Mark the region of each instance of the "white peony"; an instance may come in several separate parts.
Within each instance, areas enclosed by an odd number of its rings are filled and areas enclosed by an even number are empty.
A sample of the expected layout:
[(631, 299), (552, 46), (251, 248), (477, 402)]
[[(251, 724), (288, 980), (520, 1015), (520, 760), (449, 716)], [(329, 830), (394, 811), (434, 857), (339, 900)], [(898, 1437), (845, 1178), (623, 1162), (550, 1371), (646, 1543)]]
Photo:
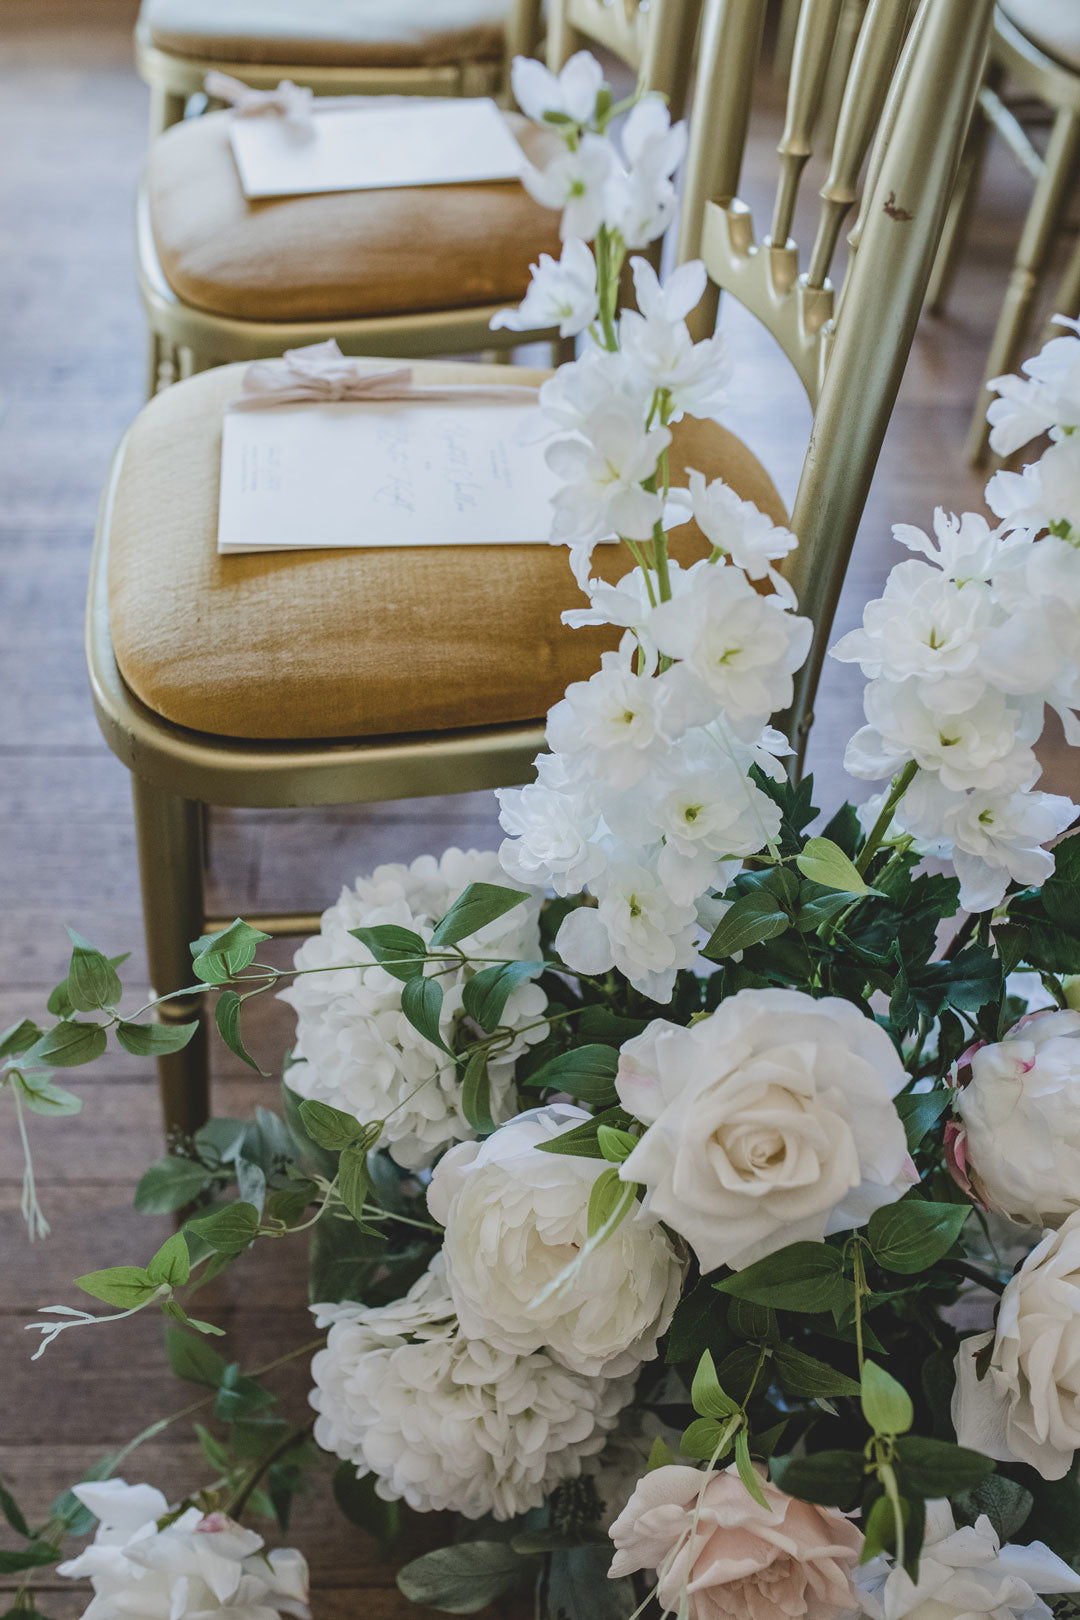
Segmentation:
[(473, 1519), (489, 1514), (502, 1521), (538, 1507), (555, 1484), (581, 1474), (583, 1461), (602, 1451), (621, 1411), (633, 1396), (634, 1378), (580, 1377), (541, 1353), (519, 1355), (467, 1337), (460, 1329), (438, 1257), (403, 1299), (379, 1308), (350, 1304), (313, 1306), (319, 1326), (331, 1325), (327, 1345), (313, 1357), (315, 1440), (325, 1449), (356, 1465), (358, 1474), (374, 1473), (376, 1493), (385, 1500), (403, 1499), (417, 1511), (454, 1511)]
[(187, 1509), (160, 1531), (157, 1523), (171, 1511), (165, 1497), (154, 1487), (112, 1479), (73, 1486), (75, 1496), (101, 1520), (94, 1539), (78, 1556), (57, 1566), (57, 1573), (68, 1578), (89, 1578), (95, 1592), (82, 1620), (115, 1620), (136, 1615), (141, 1620), (205, 1620), (214, 1615), (236, 1620), (273, 1620), (282, 1613), (308, 1620), (308, 1570), (302, 1555), (294, 1549), (264, 1550), (263, 1538), (220, 1513), (203, 1514), (197, 1506)]
[(1051, 1011), (1023, 1018), (1001, 1041), (973, 1048), (960, 1072), (955, 1107), (961, 1125), (952, 1147), (980, 1201), (996, 1212), (1036, 1227), (1056, 1227), (1080, 1207), (1080, 1011)]
[(589, 1199), (596, 1179), (607, 1167), (603, 1160), (541, 1151), (541, 1145), (590, 1118), (580, 1108), (556, 1104), (521, 1115), (478, 1145), (465, 1143), (447, 1153), (435, 1168), (428, 1193), (429, 1210), (446, 1229), (443, 1250), (450, 1293), (464, 1331), (496, 1349), (523, 1355), (542, 1348), (566, 1367), (587, 1377), (623, 1375), (654, 1356), (678, 1300), (684, 1266), (659, 1223), (632, 1211), (600, 1246), (583, 1257), (574, 1274), (542, 1300), (539, 1296), (570, 1266), (587, 1241)]
[[(297, 1011), (296, 1063), (289, 1069), (288, 1083), (300, 1096), (324, 1101), (365, 1123), (386, 1120), (383, 1141), (394, 1160), (407, 1168), (425, 1167), (443, 1147), (473, 1135), (461, 1109), (461, 1068), (417, 1032), (401, 1013), (401, 982), (380, 967), (341, 967), (345, 964), (373, 962), (371, 954), (348, 930), (391, 923), (406, 927), (428, 940), (436, 923), (471, 881), (506, 882), (496, 853), (450, 849), (439, 860), (422, 856), (409, 865), (382, 865), (368, 878), (358, 879), (323, 916), (320, 934), (304, 942), (294, 957), (298, 969), (336, 969), (301, 973), (280, 996)], [(495, 1118), (513, 1113), (513, 1065), (528, 1045), (544, 1037), (540, 1019), (547, 1000), (540, 986), (528, 982), (512, 992), (501, 1019), (506, 1028), (521, 1032), (489, 1062)], [(459, 944), (477, 956), (535, 960), (541, 957), (538, 922), (540, 899), (536, 895)], [(462, 986), (479, 968), (465, 964), (439, 977), (445, 992), (440, 1027), (448, 1044), (462, 1013)]]
[[(964, 1339), (958, 1351), (952, 1413), (959, 1443), (977, 1449), (998, 1460), (1026, 1462), (1047, 1480), (1062, 1479), (1069, 1470), (1080, 1443), (1080, 1212), (1074, 1212), (1056, 1232), (1047, 1232), (1013, 1276), (1000, 1300), (995, 1331)], [(984, 1376), (979, 1379), (977, 1357), (992, 1346)]]
[(1080, 1577), (1042, 1542), (1002, 1547), (988, 1517), (980, 1516), (974, 1526), (957, 1527), (947, 1501), (928, 1502), (924, 1542), (920, 1556), (917, 1585), (902, 1569), (893, 1567), (881, 1556), (860, 1567), (855, 1578), (864, 1613), (874, 1620), (979, 1620), (980, 1615), (994, 1620), (1048, 1620), (1052, 1612), (1037, 1594), (1080, 1591)]
[(884, 1030), (846, 1001), (779, 989), (746, 989), (721, 1003), (715, 1012), (687, 1030), (659, 1019), (623, 1046), (616, 1084), (621, 1102), (649, 1128), (619, 1170), (625, 1180), (646, 1184), (645, 1208), (687, 1239), (705, 1271), (724, 1264), (738, 1269), (798, 1240), (820, 1241), (829, 1234), (864, 1225), (874, 1210), (899, 1198), (906, 1187), (908, 1159), (904, 1129), (891, 1101), (907, 1080), (901, 1061)]

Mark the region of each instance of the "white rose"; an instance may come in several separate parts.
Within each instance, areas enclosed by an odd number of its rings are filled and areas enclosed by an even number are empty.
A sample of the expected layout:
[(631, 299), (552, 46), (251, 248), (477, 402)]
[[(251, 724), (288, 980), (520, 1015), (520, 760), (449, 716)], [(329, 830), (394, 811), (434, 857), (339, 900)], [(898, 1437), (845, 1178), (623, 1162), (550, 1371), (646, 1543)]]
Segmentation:
[(1042, 1542), (1002, 1547), (989, 1519), (981, 1515), (973, 1526), (957, 1527), (948, 1501), (934, 1501), (927, 1503), (926, 1529), (916, 1583), (901, 1569), (893, 1567), (881, 1556), (860, 1568), (855, 1576), (864, 1613), (876, 1620), (976, 1620), (983, 1615), (1001, 1620), (1016, 1616), (1028, 1620), (1048, 1620), (1052, 1612), (1037, 1594), (1080, 1591), (1080, 1577)]
[(285, 1548), (265, 1552), (263, 1538), (219, 1512), (206, 1515), (192, 1506), (159, 1531), (157, 1521), (169, 1513), (169, 1504), (159, 1491), (147, 1485), (130, 1486), (120, 1479), (73, 1486), (75, 1496), (101, 1520), (94, 1539), (77, 1557), (57, 1566), (57, 1574), (76, 1579), (89, 1577), (95, 1592), (82, 1620), (121, 1620), (125, 1616), (169, 1616), (171, 1620), (206, 1620), (212, 1614), (242, 1620), (268, 1620), (276, 1612), (309, 1620), (307, 1564), (298, 1550)]
[(608, 1167), (602, 1160), (541, 1151), (540, 1145), (590, 1117), (576, 1106), (552, 1105), (519, 1116), (480, 1144), (462, 1144), (448, 1152), (435, 1168), (427, 1197), (431, 1213), (445, 1228), (444, 1252), (448, 1285), (464, 1333), (502, 1350), (525, 1354), (544, 1348), (568, 1369), (587, 1375), (620, 1376), (653, 1357), (678, 1301), (684, 1266), (659, 1223), (632, 1211), (601, 1246), (585, 1257), (575, 1274), (540, 1304), (537, 1297), (568, 1267), (587, 1241), (589, 1199), (596, 1179)]
[(978, 1199), (993, 1210), (1035, 1227), (1056, 1226), (1080, 1207), (1080, 1011), (1048, 1011), (1024, 1018), (998, 1043), (981, 1046), (969, 1058), (970, 1077), (956, 1096), (955, 1109), (962, 1123), (953, 1148), (965, 1169)]
[[(1068, 1472), (1080, 1443), (1080, 1215), (1077, 1211), (1055, 1232), (1047, 1232), (1012, 1278), (1000, 1300), (995, 1331), (965, 1339), (958, 1350), (952, 1412), (959, 1443), (999, 1460), (1026, 1462), (1048, 1480), (1060, 1479)], [(993, 1346), (984, 1378), (978, 1378), (977, 1357), (988, 1346)]]
[(650, 1127), (619, 1170), (624, 1179), (647, 1185), (646, 1208), (690, 1241), (705, 1271), (724, 1264), (738, 1269), (798, 1240), (820, 1241), (828, 1234), (863, 1225), (876, 1209), (897, 1199), (908, 1184), (905, 1132), (891, 1100), (907, 1081), (900, 1059), (884, 1030), (846, 1001), (779, 989), (748, 989), (723, 1002), (711, 1016), (686, 1029), (658, 1020), (624, 1046), (616, 1086), (624, 1106)]

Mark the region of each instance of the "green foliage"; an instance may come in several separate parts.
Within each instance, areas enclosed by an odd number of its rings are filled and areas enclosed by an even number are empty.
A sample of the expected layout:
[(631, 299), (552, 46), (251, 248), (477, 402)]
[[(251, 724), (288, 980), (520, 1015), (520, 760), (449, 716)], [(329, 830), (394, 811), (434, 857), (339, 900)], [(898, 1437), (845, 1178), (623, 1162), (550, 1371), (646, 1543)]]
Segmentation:
[(392, 1558), (400, 1534), (402, 1516), (400, 1503), (384, 1501), (375, 1491), (376, 1476), (370, 1474), (358, 1475), (354, 1464), (342, 1460), (335, 1470), (332, 1479), (332, 1487), (335, 1503), (349, 1522), (366, 1531), (375, 1538), (382, 1558), (386, 1562)]
[(469, 1057), (462, 1085), (461, 1106), (466, 1121), (479, 1136), (486, 1136), (494, 1130), (490, 1098), (490, 1078), (488, 1068), (488, 1056), (486, 1048), (479, 1048)]
[(809, 838), (796, 860), (797, 869), (808, 879), (828, 889), (844, 892), (853, 897), (868, 893), (868, 886), (854, 864), (839, 846), (826, 837)]
[(431, 938), (431, 947), (455, 945), (522, 903), (528, 897), (524, 892), (482, 882), (475, 882), (468, 885), (434, 929)]
[(331, 1152), (338, 1152), (368, 1136), (368, 1128), (361, 1124), (354, 1116), (316, 1099), (306, 1099), (299, 1103), (299, 1115), (307, 1135), (319, 1146)]
[(994, 1472), (995, 1464), (993, 1460), (976, 1451), (936, 1439), (904, 1434), (896, 1443), (895, 1451), (899, 1481), (905, 1493), (926, 1499), (951, 1496), (970, 1490)]
[(474, 1613), (505, 1596), (536, 1574), (540, 1564), (537, 1557), (519, 1555), (509, 1542), (476, 1540), (428, 1552), (403, 1567), (397, 1574), (397, 1585), (404, 1595), (414, 1603), (454, 1614)]
[(241, 1017), (244, 999), (236, 991), (226, 988), (220, 992), (215, 1008), (215, 1019), (219, 1034), (227, 1047), (257, 1073), (265, 1073), (246, 1049), (241, 1034)]
[(243, 1201), (237, 1201), (226, 1205), (207, 1215), (189, 1221), (186, 1228), (200, 1237), (217, 1253), (233, 1255), (248, 1247), (255, 1237), (259, 1223), (259, 1215), (253, 1205)]
[(116, 1025), (116, 1036), (120, 1045), (132, 1055), (158, 1057), (182, 1050), (189, 1043), (199, 1026), (197, 1020), (173, 1023), (149, 1023), (143, 1024), (122, 1020)]
[(867, 1360), (862, 1369), (861, 1404), (865, 1420), (875, 1434), (889, 1436), (905, 1434), (911, 1427), (914, 1420), (914, 1408), (910, 1397), (899, 1382), (872, 1360)]
[(242, 973), (254, 961), (259, 945), (271, 937), (237, 918), (225, 929), (217, 933), (205, 935), (191, 945), (193, 972), (198, 979), (207, 984), (214, 985), (223, 984)]
[(421, 937), (413, 931), (397, 925), (388, 924), (349, 930), (350, 934), (366, 946), (374, 958), (387, 973), (404, 982), (421, 974), (427, 953), (427, 947)]
[(544, 962), (527, 960), (495, 964), (482, 969), (465, 982), (462, 993), (464, 1012), (475, 1021), (485, 1033), (492, 1033), (498, 1028), (509, 997), (513, 991), (542, 972), (544, 968)]
[(525, 1083), (528, 1089), (547, 1089), (566, 1093), (586, 1105), (603, 1109), (611, 1108), (617, 1100), (614, 1084), (619, 1058), (618, 1049), (604, 1044), (586, 1044), (560, 1054), (531, 1074)]
[(814, 1312), (829, 1311), (842, 1306), (852, 1297), (852, 1284), (844, 1277), (842, 1257), (838, 1250), (823, 1243), (800, 1242), (786, 1247), (713, 1285), (717, 1290), (758, 1304), (795, 1312)]
[(792, 926), (799, 882), (788, 869), (777, 867), (771, 869), (752, 887), (738, 894), (720, 921), (703, 951), (703, 955), (714, 961), (720, 961), (750, 947), (784, 934)]
[(770, 1463), (770, 1476), (783, 1491), (804, 1501), (851, 1510), (863, 1485), (864, 1461), (861, 1451), (837, 1450), (824, 1450), (803, 1456), (773, 1456)]
[(624, 1130), (632, 1123), (631, 1116), (619, 1106), (607, 1109), (567, 1131), (560, 1132), (559, 1136), (538, 1144), (538, 1151), (584, 1157), (601, 1158), (605, 1156), (599, 1144), (599, 1131), (601, 1124)]
[(773, 1359), (777, 1377), (786, 1393), (797, 1397), (817, 1399), (860, 1395), (861, 1386), (857, 1381), (829, 1365), (785, 1342), (775, 1348)]
[(198, 1161), (175, 1156), (170, 1156), (157, 1161), (144, 1172), (137, 1186), (134, 1201), (134, 1208), (142, 1214), (172, 1213), (185, 1207), (203, 1193), (213, 1179), (213, 1173)]
[(867, 1240), (877, 1263), (887, 1270), (903, 1274), (915, 1274), (925, 1270), (944, 1257), (956, 1242), (971, 1212), (971, 1205), (934, 1203), (907, 1197), (903, 1201), (879, 1208), (871, 1218), (866, 1229)]
[(401, 994), (401, 1009), (408, 1022), (429, 1042), (443, 1052), (450, 1053), (450, 1049), (442, 1037), (440, 1030), (440, 1019), (444, 996), (443, 988), (437, 979), (421, 974), (404, 982)]
[(64, 1019), (41, 1037), (24, 1055), (25, 1066), (46, 1065), (57, 1067), (75, 1067), (94, 1061), (104, 1053), (107, 1042), (106, 1028), (98, 1023)]
[(83, 1012), (111, 1009), (117, 1005), (122, 995), (121, 983), (113, 965), (101, 952), (69, 927), (68, 932), (73, 948), (66, 985), (68, 1000), (73, 1010)]
[(201, 1338), (166, 1324), (165, 1333), (165, 1346), (170, 1368), (177, 1377), (214, 1389), (219, 1387), (227, 1365), (224, 1358)]
[(738, 1404), (727, 1395), (720, 1385), (711, 1353), (707, 1349), (702, 1355), (693, 1379), (691, 1390), (691, 1402), (695, 1411), (705, 1418), (723, 1419), (731, 1416), (739, 1410)]

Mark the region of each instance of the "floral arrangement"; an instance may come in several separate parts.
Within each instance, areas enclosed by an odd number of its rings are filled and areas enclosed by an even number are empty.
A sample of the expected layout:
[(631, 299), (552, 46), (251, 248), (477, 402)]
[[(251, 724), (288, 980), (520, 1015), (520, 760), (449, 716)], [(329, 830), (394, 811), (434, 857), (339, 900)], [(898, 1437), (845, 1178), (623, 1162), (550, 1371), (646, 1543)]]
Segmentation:
[[(911, 554), (833, 653), (864, 672), (866, 725), (850, 740), (847, 770), (884, 786), (865, 806), (836, 808), (818, 833), (811, 781), (789, 782), (771, 715), (785, 708), (811, 636), (780, 570), (796, 539), (715, 479), (669, 488), (670, 424), (719, 410), (729, 385), (720, 339), (692, 342), (684, 320), (705, 288), (700, 263), (660, 280), (645, 258), (630, 258), (637, 309), (620, 308), (623, 262), (669, 223), (684, 135), (655, 97), (614, 108), (595, 60), (581, 54), (556, 78), (534, 62), (515, 64), (518, 103), (564, 136), (565, 151), (525, 183), (563, 216), (563, 257), (541, 260), (524, 303), (500, 324), (582, 335), (581, 353), (540, 389), (561, 486), (554, 523), (588, 603), (568, 623), (615, 626), (622, 639), (552, 710), (534, 783), (500, 794), (503, 848), (383, 867), (344, 891), (286, 974), (258, 960), (264, 935), (242, 921), (192, 944), (192, 968), (230, 1048), (254, 1066), (240, 1030), (245, 1002), (276, 987), (298, 1016), (280, 1114), (211, 1121), (145, 1172), (136, 1209), (186, 1212), (182, 1227), (143, 1265), (115, 1264), (75, 1280), (108, 1314), (45, 1306), (38, 1352), (67, 1333), (161, 1309), (173, 1371), (201, 1386), (207, 1478), (178, 1503), (115, 1477), (142, 1437), (60, 1498), (40, 1529), (0, 1492), (26, 1582), (15, 1608), (33, 1611), (32, 1575), (98, 1521), (94, 1540), (59, 1572), (93, 1582), (89, 1615), (306, 1615), (304, 1560), (237, 1522), (248, 1513), (283, 1523), (308, 1470), (329, 1457), (341, 1511), (394, 1549), (410, 1514), (450, 1513), (443, 1544), (404, 1564), (398, 1584), (416, 1602), (460, 1614), (520, 1592), (564, 1620), (631, 1619), (651, 1605), (682, 1620), (1031, 1618), (1080, 1611), (1080, 994), (1080, 840), (1047, 847), (1078, 815), (1069, 800), (1039, 791), (1033, 748), (1050, 707), (1077, 741), (1080, 672), (1080, 340), (1063, 334), (996, 390), (992, 443), (1008, 453), (1048, 431), (1050, 447), (1021, 473), (997, 472), (986, 493), (996, 524), (973, 512), (895, 533)], [(191, 1289), (263, 1241), (308, 1232), (311, 1242), (313, 1420), (278, 1413), (269, 1368), (242, 1369), (215, 1348), (219, 1327), (190, 1315)], [(53, 1072), (99, 1058), (110, 1036), (136, 1055), (175, 1051), (192, 1029), (122, 1012), (118, 965), (76, 935), (68, 977), (50, 997), (51, 1028), (26, 1019), (2, 1037), (3, 1081), (26, 1143), (26, 1115), (78, 1109)], [(669, 560), (666, 531), (692, 514), (712, 549), (690, 568)], [(614, 584), (591, 577), (593, 547), (617, 536), (634, 566)], [(32, 1236), (45, 1234), (28, 1152), (24, 1207)]]

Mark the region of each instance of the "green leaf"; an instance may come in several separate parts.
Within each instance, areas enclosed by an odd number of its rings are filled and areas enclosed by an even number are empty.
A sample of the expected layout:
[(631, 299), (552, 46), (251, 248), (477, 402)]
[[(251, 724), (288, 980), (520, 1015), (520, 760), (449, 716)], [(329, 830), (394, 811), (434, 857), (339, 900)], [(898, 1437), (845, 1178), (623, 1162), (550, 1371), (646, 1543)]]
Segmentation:
[(778, 1345), (780, 1337), (775, 1310), (733, 1296), (728, 1303), (726, 1316), (727, 1326), (738, 1338), (757, 1344), (765, 1343), (771, 1345)]
[(16, 1533), (30, 1540), (32, 1533), (27, 1522), (13, 1495), (0, 1483), (0, 1509), (8, 1523)]
[(199, 1026), (197, 1020), (174, 1023), (160, 1022), (141, 1024), (121, 1020), (116, 1027), (117, 1040), (124, 1049), (134, 1056), (160, 1056), (170, 1054), (186, 1048)]
[(49, 1064), (56, 1067), (76, 1066), (96, 1060), (106, 1049), (107, 1040), (105, 1028), (97, 1023), (64, 1020), (43, 1035), (25, 1055), (26, 1064)]
[(587, 1228), (587, 1237), (592, 1238), (611, 1220), (623, 1199), (628, 1187), (620, 1181), (618, 1170), (613, 1166), (601, 1172), (593, 1184), (588, 1205)]
[(39, 1072), (28, 1074), (16, 1070), (11, 1073), (18, 1084), (27, 1107), (40, 1115), (69, 1116), (79, 1113), (83, 1107), (83, 1100), (75, 1094), (59, 1086)]
[(861, 1452), (841, 1450), (826, 1450), (801, 1457), (774, 1455), (770, 1462), (770, 1473), (773, 1480), (783, 1491), (803, 1501), (849, 1510), (858, 1496), (863, 1482), (864, 1464)]
[(272, 937), (237, 918), (225, 929), (217, 933), (204, 936), (192, 944), (193, 970), (197, 978), (208, 984), (222, 984), (242, 971), (254, 960), (259, 944)]
[(467, 887), (436, 926), (431, 937), (431, 946), (452, 945), (476, 933), (485, 926), (522, 903), (529, 897), (525, 892), (475, 881)]
[(619, 1050), (604, 1044), (588, 1044), (557, 1055), (533, 1072), (525, 1083), (526, 1089), (550, 1089), (561, 1091), (590, 1106), (607, 1107), (616, 1101), (614, 1080), (619, 1060)]
[(903, 1435), (909, 1430), (914, 1419), (914, 1411), (911, 1399), (901, 1384), (875, 1362), (866, 1359), (863, 1366), (861, 1400), (863, 1414), (868, 1425), (877, 1435)]
[(355, 1117), (316, 1099), (304, 1099), (299, 1106), (299, 1114), (305, 1130), (310, 1138), (319, 1146), (333, 1152), (339, 1152), (358, 1140), (364, 1134), (365, 1128)]
[(147, 1268), (129, 1266), (121, 1266), (94, 1271), (75, 1279), (75, 1285), (93, 1297), (123, 1310), (143, 1304), (156, 1295), (158, 1284), (150, 1275)]
[(253, 1379), (242, 1374), (237, 1363), (231, 1363), (224, 1368), (214, 1406), (214, 1416), (221, 1421), (231, 1423), (244, 1418), (275, 1404), (276, 1398), (272, 1393), (264, 1389)]
[(468, 1541), (427, 1553), (404, 1566), (397, 1575), (397, 1585), (404, 1595), (414, 1603), (456, 1614), (477, 1612), (508, 1592), (536, 1567), (536, 1559), (518, 1556), (509, 1543), (497, 1541)]
[(340, 1157), (338, 1171), (338, 1193), (345, 1206), (357, 1221), (364, 1222), (364, 1206), (371, 1183), (367, 1160), (367, 1150), (357, 1143), (344, 1149)]
[(173, 1287), (182, 1287), (187, 1283), (190, 1273), (190, 1260), (187, 1244), (182, 1233), (176, 1232), (166, 1241), (150, 1260), (146, 1268), (147, 1275), (155, 1284), (168, 1284)]
[(631, 1122), (631, 1116), (620, 1107), (612, 1107), (547, 1141), (536, 1144), (539, 1151), (600, 1159), (604, 1156), (599, 1146), (598, 1135), (600, 1125), (604, 1123), (624, 1130)]
[(260, 1165), (238, 1154), (235, 1163), (238, 1199), (254, 1206), (261, 1217), (265, 1205), (267, 1190), (267, 1175)]
[(29, 1019), (23, 1019), (7, 1028), (0, 1036), (0, 1060), (23, 1053), (28, 1050), (41, 1038), (43, 1033), (39, 1026)]
[(943, 1441), (917, 1436), (905, 1435), (896, 1441), (895, 1454), (901, 1486), (906, 1493), (925, 1498), (950, 1497), (957, 1493), (972, 1489), (995, 1470), (994, 1460), (979, 1452)]
[(474, 1019), (485, 1033), (492, 1033), (497, 1029), (508, 999), (513, 991), (543, 971), (543, 961), (514, 961), (485, 967), (465, 982), (462, 993), (464, 1012)]
[(788, 1246), (715, 1284), (718, 1291), (777, 1309), (814, 1313), (832, 1310), (841, 1306), (851, 1297), (852, 1286), (844, 1277), (840, 1252), (822, 1243), (800, 1242)]
[(676, 1455), (661, 1435), (657, 1435), (654, 1439), (647, 1459), (645, 1472), (653, 1472), (658, 1468), (671, 1465), (676, 1461)]
[(170, 1367), (175, 1376), (215, 1390), (220, 1384), (226, 1365), (224, 1358), (201, 1338), (167, 1325), (165, 1331), (165, 1347)]
[(482, 1136), (490, 1134), (495, 1127), (491, 1112), (490, 1093), (490, 1081), (487, 1049), (481, 1048), (471, 1054), (466, 1069), (462, 1087), (461, 1106), (466, 1121), (477, 1134)]
[(694, 1375), (691, 1391), (691, 1402), (696, 1412), (703, 1416), (718, 1419), (730, 1417), (739, 1410), (738, 1404), (727, 1395), (720, 1385), (711, 1352), (706, 1349), (701, 1357)]
[(230, 1254), (238, 1253), (247, 1247), (254, 1238), (259, 1224), (259, 1217), (255, 1207), (241, 1200), (226, 1205), (210, 1214), (187, 1222), (187, 1228), (205, 1240), (216, 1252)]
[(377, 1541), (381, 1557), (386, 1561), (391, 1557), (401, 1529), (401, 1507), (397, 1501), (386, 1502), (375, 1491), (376, 1476), (370, 1473), (358, 1476), (355, 1464), (343, 1460), (336, 1468), (332, 1477), (333, 1494), (337, 1507), (349, 1521), (371, 1534)]
[(393, 977), (404, 982), (422, 973), (427, 947), (422, 938), (413, 931), (393, 923), (366, 928), (352, 929), (348, 932), (366, 946), (380, 966)]
[(213, 1178), (211, 1170), (190, 1159), (170, 1156), (157, 1161), (145, 1171), (136, 1188), (134, 1206), (137, 1211), (144, 1214), (172, 1213), (186, 1206), (201, 1194)]
[(22, 1548), (16, 1551), (0, 1550), (0, 1574), (8, 1574), (55, 1563), (63, 1557), (60, 1548), (52, 1543), (32, 1539)]
[(720, 1450), (722, 1438), (729, 1425), (714, 1418), (698, 1418), (686, 1428), (680, 1442), (680, 1450), (683, 1455), (698, 1460), (721, 1459), (730, 1448), (734, 1436), (728, 1435), (727, 1444)]
[(861, 1395), (861, 1387), (857, 1381), (825, 1363), (785, 1343), (780, 1343), (774, 1351), (774, 1363), (777, 1374), (784, 1389), (788, 1394), (804, 1398), (814, 1399)]
[(408, 1022), (427, 1040), (443, 1052), (451, 1051), (441, 1036), (439, 1024), (443, 1001), (443, 989), (438, 979), (421, 975), (406, 982), (403, 986), (401, 994), (401, 1009)]
[(903, 1274), (915, 1274), (933, 1265), (953, 1247), (971, 1211), (971, 1205), (926, 1202), (907, 1197), (901, 1202), (879, 1208), (869, 1220), (866, 1235), (875, 1259), (884, 1269)]
[(831, 890), (844, 891), (854, 896), (869, 893), (866, 882), (848, 856), (830, 838), (816, 837), (808, 840), (796, 861), (797, 868), (806, 878)]
[(748, 1434), (745, 1427), (739, 1430), (736, 1436), (736, 1465), (739, 1476), (748, 1492), (759, 1505), (772, 1511), (762, 1488), (761, 1482), (753, 1466), (750, 1455)]
[[(864, 1564), (880, 1554), (895, 1552), (896, 1540), (896, 1516), (893, 1505), (887, 1495), (880, 1495), (874, 1502), (865, 1518), (864, 1531), (864, 1541), (860, 1556), (860, 1564)], [(905, 1527), (910, 1517), (910, 1506), (901, 1499), (901, 1517)]]
[(919, 1093), (908, 1093), (894, 1099), (894, 1106), (904, 1124), (909, 1151), (914, 1151), (939, 1118), (949, 1107), (954, 1095), (948, 1088)]
[(241, 1021), (243, 998), (233, 989), (225, 989), (220, 992), (215, 1009), (215, 1020), (221, 1038), (230, 1050), (257, 1073), (265, 1073), (247, 1051), (241, 1035)]
[(637, 1605), (632, 1581), (626, 1578), (612, 1580), (606, 1575), (611, 1559), (609, 1542), (597, 1545), (563, 1546), (552, 1548), (549, 1557), (545, 1611), (555, 1620), (625, 1620)]
[(702, 953), (708, 960), (719, 961), (760, 943), (783, 935), (791, 925), (791, 914), (771, 890), (761, 887), (743, 895), (733, 903), (721, 919)]
[(120, 980), (109, 960), (98, 950), (69, 927), (67, 931), (72, 942), (73, 948), (67, 982), (67, 996), (73, 1010), (84, 1012), (112, 1008), (121, 1000), (122, 992)]
[(954, 1497), (952, 1503), (957, 1523), (972, 1525), (984, 1514), (989, 1518), (1002, 1546), (1012, 1541), (1028, 1521), (1034, 1505), (1033, 1495), (1020, 1484), (1004, 1475), (995, 1473)]
[(602, 1123), (598, 1128), (597, 1135), (598, 1144), (605, 1159), (617, 1164), (625, 1161), (637, 1144), (638, 1138), (628, 1131), (618, 1129)]
[(231, 1466), (229, 1455), (224, 1445), (201, 1424), (197, 1423), (193, 1425), (202, 1450), (212, 1468), (223, 1474), (228, 1474)]

